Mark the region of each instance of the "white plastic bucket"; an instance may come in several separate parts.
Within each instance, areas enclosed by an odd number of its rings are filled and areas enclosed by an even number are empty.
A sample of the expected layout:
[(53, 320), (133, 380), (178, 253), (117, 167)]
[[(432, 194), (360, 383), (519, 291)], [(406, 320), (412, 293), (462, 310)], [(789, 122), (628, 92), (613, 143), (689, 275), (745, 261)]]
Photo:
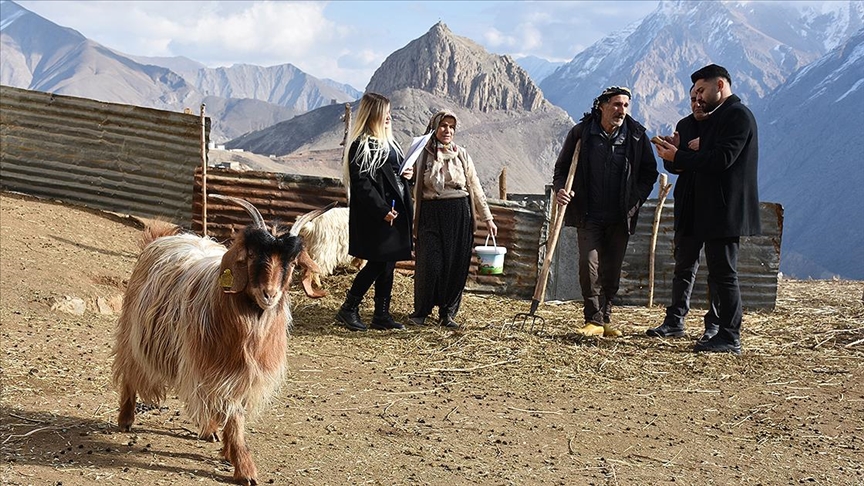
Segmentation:
[(507, 251), (506, 247), (498, 247), (494, 237), (492, 237), (493, 242), (493, 246), (488, 245), (490, 235), (487, 235), (484, 246), (475, 246), (475, 250), (480, 259), (480, 263), (478, 267), (478, 273), (485, 275), (495, 275), (503, 273), (504, 257)]

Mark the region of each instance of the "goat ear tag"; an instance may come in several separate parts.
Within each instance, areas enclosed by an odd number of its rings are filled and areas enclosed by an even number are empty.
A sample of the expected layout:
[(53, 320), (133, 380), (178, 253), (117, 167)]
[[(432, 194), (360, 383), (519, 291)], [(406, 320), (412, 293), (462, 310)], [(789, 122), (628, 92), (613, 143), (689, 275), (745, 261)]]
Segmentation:
[(226, 268), (222, 273), (219, 278), (219, 284), (223, 289), (228, 290), (233, 286), (234, 278), (231, 270)]

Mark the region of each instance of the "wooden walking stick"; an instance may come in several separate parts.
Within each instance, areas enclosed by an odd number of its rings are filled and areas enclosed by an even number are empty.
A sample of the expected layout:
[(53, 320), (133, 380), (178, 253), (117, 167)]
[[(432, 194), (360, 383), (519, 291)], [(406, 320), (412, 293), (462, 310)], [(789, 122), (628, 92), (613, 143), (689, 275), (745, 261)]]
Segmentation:
[(649, 250), (649, 271), (648, 304), (649, 309), (653, 305), (655, 266), (656, 244), (658, 236), (661, 214), (665, 201), (673, 184), (667, 184), (668, 176), (664, 172), (659, 175), (660, 182), (658, 195), (659, 197), (658, 203), (655, 209), (652, 231)]
[[(542, 327), (545, 326), (545, 319), (535, 314), (538, 307), (545, 299), (545, 291), (553, 254), (557, 245), (558, 239), (563, 222), (566, 208), (556, 204), (553, 222), (547, 240), (545, 257), (536, 284), (529, 313), (519, 313), (514, 316), (513, 325), (523, 329), (530, 323), (530, 330), (534, 329), (535, 323)], [(567, 193), (571, 192), (581, 146), (581, 139), (576, 145), (571, 163), (565, 183), (564, 189)]]

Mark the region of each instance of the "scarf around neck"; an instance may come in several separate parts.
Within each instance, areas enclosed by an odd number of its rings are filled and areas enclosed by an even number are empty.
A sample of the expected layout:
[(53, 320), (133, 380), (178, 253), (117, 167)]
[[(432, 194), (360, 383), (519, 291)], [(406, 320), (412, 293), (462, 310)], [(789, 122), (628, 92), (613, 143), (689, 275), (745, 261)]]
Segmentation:
[(430, 171), (431, 173), (433, 185), (436, 191), (440, 193), (444, 191), (448, 174), (451, 180), (458, 183), (456, 180), (456, 174), (461, 174), (462, 170), (451, 170), (452, 165), (458, 158), (458, 147), (453, 143), (446, 145), (437, 142), (437, 139), (434, 146), (436, 146), (435, 157)]

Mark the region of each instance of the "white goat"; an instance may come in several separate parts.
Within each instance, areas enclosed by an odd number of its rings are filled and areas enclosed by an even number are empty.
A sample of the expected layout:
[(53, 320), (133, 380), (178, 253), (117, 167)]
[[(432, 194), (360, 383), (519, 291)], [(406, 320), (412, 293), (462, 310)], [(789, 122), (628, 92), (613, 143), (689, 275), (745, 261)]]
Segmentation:
[[(303, 287), (309, 297), (322, 297), (327, 294), (321, 288), (320, 275), (331, 275), (336, 268), (352, 266), (356, 268), (362, 267), (365, 262), (348, 254), (349, 238), (349, 208), (335, 207), (310, 220), (301, 226), (298, 233), (303, 239), (304, 249), (308, 254), (309, 258), (318, 266), (318, 270), (308, 267), (304, 262), (300, 262), (300, 266), (303, 270)], [(298, 217), (295, 228), (301, 219), (308, 219), (308, 213)]]
[(147, 403), (161, 403), (170, 389), (175, 389), (199, 430), (199, 438), (217, 442), (217, 430), (223, 426), (223, 456), (234, 465), (234, 481), (248, 485), (257, 484), (257, 470), (244, 439), (245, 418), (267, 402), (283, 379), (286, 361), (287, 332), (292, 320), (288, 292), (293, 269), (302, 248), (301, 240), (293, 229), (279, 225), (268, 229), (256, 208), (244, 200), (222, 196), (210, 196), (242, 205), (254, 221), (234, 237), (230, 249), (210, 239), (179, 233), (177, 226), (157, 222), (145, 229), (142, 250), (129, 282), (118, 324), (114, 349), (113, 381), (120, 391), (119, 427), (129, 431), (135, 419), (136, 394)]

